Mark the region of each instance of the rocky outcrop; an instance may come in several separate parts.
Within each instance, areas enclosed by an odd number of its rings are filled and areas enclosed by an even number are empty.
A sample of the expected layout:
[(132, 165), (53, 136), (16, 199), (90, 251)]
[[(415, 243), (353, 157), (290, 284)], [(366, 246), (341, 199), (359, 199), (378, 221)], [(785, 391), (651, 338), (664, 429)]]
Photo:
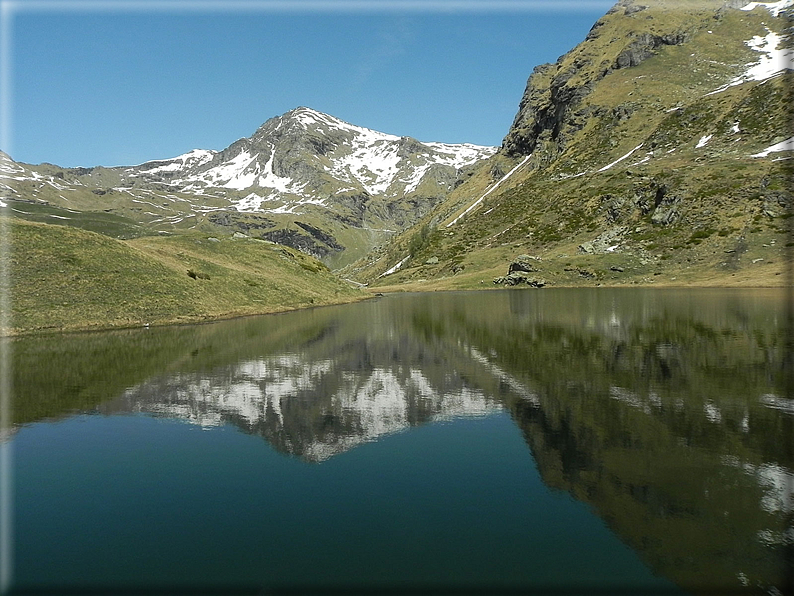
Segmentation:
[(587, 117), (591, 116), (594, 110), (593, 106), (584, 106), (582, 100), (588, 96), (599, 81), (616, 70), (636, 66), (651, 57), (663, 46), (684, 44), (690, 37), (685, 31), (677, 30), (661, 33), (649, 29), (651, 25), (637, 19), (638, 29), (627, 38), (615, 24), (629, 16), (646, 13), (647, 6), (638, 4), (631, 0), (622, 0), (594, 25), (584, 42), (552, 64), (546, 64), (536, 67), (530, 76), (515, 119), (501, 147), (508, 156), (528, 155), (539, 149), (549, 151), (550, 155), (543, 161), (548, 161), (565, 148), (566, 142), (574, 133), (582, 128)]
[(260, 234), (262, 238), (281, 245), (288, 246), (319, 259), (323, 258), (335, 251), (325, 243), (312, 236), (293, 229), (285, 228), (273, 230)]
[(520, 255), (508, 266), (508, 274), (503, 277), (498, 277), (493, 280), (493, 284), (510, 286), (525, 285), (539, 288), (546, 285), (546, 281), (542, 279), (528, 274), (540, 272), (537, 266), (541, 258), (528, 255)]
[(679, 208), (680, 198), (676, 196), (666, 196), (657, 206), (651, 216), (651, 223), (658, 225), (668, 225), (673, 223), (680, 218), (680, 212)]
[(679, 45), (684, 43), (687, 39), (687, 35), (681, 31), (660, 36), (644, 33), (640, 35), (625, 49), (618, 55), (614, 65), (614, 69), (626, 68), (638, 65), (655, 54), (657, 49), (664, 45)]
[(294, 223), (312, 236), (332, 249), (339, 251), (344, 249), (344, 247), (338, 243), (332, 235), (312, 225), (296, 220)]
[(619, 251), (623, 236), (627, 231), (625, 227), (619, 226), (606, 230), (594, 239), (590, 241), (583, 242), (578, 248), (578, 252), (584, 254), (604, 254)]

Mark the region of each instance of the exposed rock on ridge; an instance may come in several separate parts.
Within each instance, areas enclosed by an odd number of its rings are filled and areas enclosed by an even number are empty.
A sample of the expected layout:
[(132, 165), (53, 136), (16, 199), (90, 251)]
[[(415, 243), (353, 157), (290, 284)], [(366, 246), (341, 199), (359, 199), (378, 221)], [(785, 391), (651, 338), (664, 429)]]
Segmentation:
[[(507, 156), (529, 155), (537, 148), (545, 148), (557, 154), (565, 148), (566, 140), (583, 126), (584, 119), (592, 114), (592, 108), (576, 110), (582, 99), (588, 95), (599, 81), (615, 70), (636, 66), (655, 54), (660, 47), (667, 45), (681, 45), (687, 41), (688, 33), (677, 28), (671, 31), (658, 32), (652, 18), (647, 23), (639, 20), (647, 6), (637, 4), (632, 0), (622, 0), (601, 19), (594, 24), (585, 40), (592, 43), (599, 38), (612, 37), (597, 57), (588, 44), (582, 44), (560, 57), (556, 63), (540, 65), (533, 70), (520, 103), (518, 112), (502, 146)], [(637, 30), (631, 32), (628, 39), (615, 30), (623, 25), (627, 16), (636, 22)], [(601, 59), (595, 64), (595, 57)]]

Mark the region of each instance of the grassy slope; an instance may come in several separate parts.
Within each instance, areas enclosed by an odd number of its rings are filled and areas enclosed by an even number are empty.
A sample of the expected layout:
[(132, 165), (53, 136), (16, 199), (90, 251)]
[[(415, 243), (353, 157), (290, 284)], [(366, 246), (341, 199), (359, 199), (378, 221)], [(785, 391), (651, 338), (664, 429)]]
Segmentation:
[[(363, 295), (341, 282), (316, 260), (291, 249), (251, 239), (209, 240), (206, 235), (186, 234), (164, 237), (142, 237), (122, 242), (104, 235), (64, 226), (44, 224), (11, 219), (9, 223), (11, 242), (12, 332), (154, 325), (287, 310), (294, 308), (356, 300)], [(197, 274), (196, 279), (188, 275), (188, 269)]]
[[(781, 285), (787, 282), (787, 248), (791, 248), (790, 194), (791, 162), (749, 157), (767, 146), (790, 136), (789, 76), (736, 86), (715, 95), (705, 95), (733, 77), (737, 66), (755, 61), (760, 57), (742, 42), (768, 27), (779, 28), (785, 19), (772, 19), (767, 11), (725, 11), (716, 19), (713, 9), (688, 14), (661, 0), (650, 9), (625, 18), (620, 11), (601, 20), (600, 33), (561, 58), (556, 67), (535, 77), (539, 90), (557, 73), (576, 71), (567, 84), (574, 87), (585, 84), (612, 63), (636, 30), (660, 34), (683, 29), (689, 37), (685, 44), (658, 48), (657, 54), (638, 65), (613, 71), (592, 85), (592, 90), (577, 107), (579, 129), (569, 128), (556, 143), (543, 135), (529, 163), (454, 226), (446, 226), (498, 178), (488, 171), (498, 162), (498, 170), (505, 173), (520, 159), (497, 155), (423, 222), (344, 273), (385, 289), (450, 289), (492, 286), (492, 278), (506, 274), (508, 262), (523, 252), (543, 257), (536, 276), (553, 285), (639, 284), (696, 285)], [(578, 246), (615, 227), (621, 229), (618, 251), (606, 254), (582, 254)], [(652, 221), (655, 190), (663, 185), (679, 216), (666, 225)], [(626, 160), (601, 173), (597, 170), (622, 156), (642, 142), (644, 147)], [(409, 254), (413, 255), (400, 272), (382, 278), (377, 276)], [(712, 134), (707, 146), (697, 147), (699, 139)], [(637, 165), (651, 149), (653, 157)], [(425, 263), (434, 256), (439, 264)], [(741, 133), (731, 131), (738, 122)]]

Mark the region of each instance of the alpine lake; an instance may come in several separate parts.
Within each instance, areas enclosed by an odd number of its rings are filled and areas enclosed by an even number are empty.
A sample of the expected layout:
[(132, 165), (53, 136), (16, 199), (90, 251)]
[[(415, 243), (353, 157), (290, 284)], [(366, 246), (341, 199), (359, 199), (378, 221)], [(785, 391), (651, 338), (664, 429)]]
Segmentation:
[(794, 461), (791, 442), (794, 411), (787, 366), (786, 295), (781, 289), (547, 289), (392, 295), (355, 304), (189, 326), (23, 337), (11, 340), (13, 425), (2, 444), (12, 463), (12, 593), (467, 594), (619, 594), (784, 593), (791, 580)]

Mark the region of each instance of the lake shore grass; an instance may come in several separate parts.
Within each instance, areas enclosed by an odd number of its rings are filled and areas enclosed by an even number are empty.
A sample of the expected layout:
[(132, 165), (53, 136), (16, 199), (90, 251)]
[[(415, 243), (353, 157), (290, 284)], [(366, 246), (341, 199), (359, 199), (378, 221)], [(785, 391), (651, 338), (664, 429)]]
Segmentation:
[[(360, 301), (379, 293), (421, 292), (504, 289), (492, 280), (507, 273), (506, 265), (515, 247), (502, 247), (502, 267), (489, 267), (487, 262), (473, 262), (461, 272), (439, 275), (429, 267), (409, 267), (395, 275), (394, 284), (384, 279), (366, 289), (351, 286), (314, 258), (284, 246), (250, 238), (218, 238), (195, 232), (120, 240), (82, 229), (13, 219), (9, 221), (11, 244), (11, 324), (0, 332), (4, 336), (192, 324)], [(538, 261), (538, 272), (531, 274), (546, 281), (546, 287), (786, 287), (792, 280), (791, 266), (784, 257), (731, 271), (699, 267), (691, 271), (682, 266), (641, 265), (633, 262), (623, 272), (609, 268), (616, 256), (548, 254)]]
[(193, 323), (351, 302), (368, 298), (369, 294), (342, 281), (317, 260), (287, 247), (247, 238), (214, 238), (198, 232), (167, 236), (146, 236), (129, 240), (118, 240), (98, 233), (62, 226), (12, 220), (8, 224), (11, 242), (10, 270), (11, 324), (0, 331), (5, 337), (33, 333), (142, 327)]

